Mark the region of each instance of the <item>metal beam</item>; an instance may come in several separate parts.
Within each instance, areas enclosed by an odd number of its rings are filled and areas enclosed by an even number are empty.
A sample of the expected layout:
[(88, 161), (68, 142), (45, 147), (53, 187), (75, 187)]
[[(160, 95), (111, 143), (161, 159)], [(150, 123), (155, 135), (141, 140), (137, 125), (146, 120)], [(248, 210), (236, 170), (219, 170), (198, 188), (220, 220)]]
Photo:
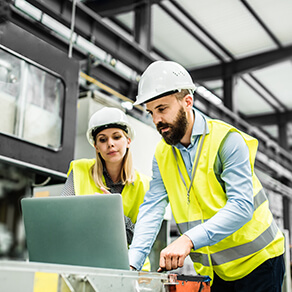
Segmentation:
[[(287, 196), (283, 196), (282, 200), (283, 208), (283, 221), (284, 225), (283, 227), (291, 232), (291, 227), (292, 229), (291, 222), (291, 217), (290, 219), (291, 213), (291, 198)], [(292, 184), (291, 180), (282, 177), (282, 178), (279, 179), (279, 181), (290, 188), (291, 188)]]
[(266, 66), (278, 63), (280, 61), (285, 60), (292, 57), (292, 46), (287, 46), (287, 47), (259, 54), (244, 58), (229, 62), (197, 69), (188, 69), (194, 81), (203, 81), (221, 79), (225, 77), (227, 73), (232, 75), (244, 73)]
[(278, 134), (279, 132), (278, 139), (279, 145), (283, 148), (287, 150), (289, 150), (288, 141), (288, 127), (287, 122), (279, 122), (278, 125)]
[(274, 125), (279, 123), (279, 121), (282, 121), (282, 123), (287, 123), (292, 121), (292, 111), (287, 111), (285, 112), (279, 113), (281, 112), (268, 114), (252, 115), (248, 115), (240, 114), (244, 120), (251, 124), (258, 125)]
[[(76, 8), (75, 25), (75, 32), (88, 40), (92, 41), (94, 44), (110, 54), (114, 58), (120, 61), (139, 73), (143, 72), (148, 65), (155, 60), (152, 56), (137, 43), (129, 40), (125, 37), (110, 27), (110, 26), (103, 22), (102, 17), (80, 2), (77, 2)], [(28, 2), (41, 10), (63, 24), (70, 28), (72, 12), (72, 1), (65, 1), (62, 3), (58, 0), (50, 0), (44, 1), (32, 0), (28, 0)]]
[(135, 83), (116, 71), (113, 67), (107, 65), (99, 62), (96, 66), (90, 59), (81, 67), (82, 71), (94, 78), (98, 80), (102, 83), (110, 87), (118, 92), (123, 95), (133, 100), (135, 99), (136, 92), (133, 90), (133, 86), (135, 86), (137, 82)]
[[(234, 77), (232, 74), (232, 72), (225, 72), (223, 79), (223, 102), (225, 106), (229, 109), (233, 111), (233, 93), (234, 81)], [(226, 67), (225, 69), (230, 71), (230, 67)]]
[[(19, 10), (12, 6), (10, 6), (9, 15), (8, 20), (12, 23), (13, 23), (30, 33), (59, 49), (66, 53), (68, 50), (69, 46), (67, 42), (53, 34), (50, 30), (43, 25), (39, 24), (38, 24), (33, 20), (28, 17), (23, 13), (22, 14)], [(82, 55), (77, 52), (75, 52), (75, 59), (79, 60), (85, 56), (83, 55)]]
[(259, 85), (260, 85), (263, 90), (268, 93), (271, 98), (278, 104), (279, 108), (281, 108), (285, 110), (286, 111), (288, 111), (288, 107), (277, 97), (272, 93), (270, 89), (269, 89), (257, 78), (251, 73), (248, 75)]
[(246, 0), (241, 0), (241, 1), (246, 8), (252, 15), (266, 32), (279, 48), (283, 47), (282, 46), (282, 44), (280, 42), (272, 32), (269, 28), (259, 16), (249, 4)]
[(137, 43), (141, 45), (141, 47), (147, 51), (150, 51), (152, 46), (151, 45), (151, 7), (150, 3), (147, 3), (135, 9), (135, 15), (134, 34), (134, 38)]
[(88, 1), (83, 1), (84, 4), (91, 9), (103, 17), (109, 17), (117, 14), (124, 13), (131, 11), (143, 4), (144, 0), (114, 0), (108, 1), (86, 0)]
[(280, 112), (280, 109), (275, 105), (258, 90), (247, 80), (242, 76), (241, 75), (241, 80), (245, 83), (258, 95), (268, 104), (277, 112)]
[(284, 195), (282, 199), (283, 205), (283, 217), (284, 229), (288, 229), (291, 234), (291, 226), (290, 219), (291, 213), (290, 209), (291, 203), (289, 198), (285, 196)]
[(209, 31), (202, 26), (184, 7), (176, 1), (174, 0), (170, 0), (171, 3), (182, 13), (198, 28), (219, 48), (230, 58), (233, 60), (234, 58), (233, 54), (222, 45), (216, 38), (211, 35)]
[(225, 106), (229, 109), (233, 111), (233, 82), (234, 78), (231, 76), (229, 76), (223, 79), (223, 102)]
[(223, 62), (224, 60), (222, 56), (212, 47), (208, 44), (197, 34), (191, 29), (182, 21), (180, 17), (179, 17), (173, 12), (165, 5), (162, 3), (158, 5), (171, 17), (182, 27), (189, 33), (200, 43), (212, 54), (219, 60)]
[(149, 5), (159, 2), (163, 0), (113, 0), (110, 1), (106, 0), (101, 1), (95, 0), (88, 0), (82, 2), (91, 9), (93, 10), (101, 16), (104, 17), (110, 17), (118, 14), (125, 13), (132, 11), (140, 7), (140, 6)]
[[(137, 88), (137, 80), (131, 80), (127, 77), (119, 73), (112, 65), (107, 62), (100, 62), (95, 58), (89, 54), (75, 47), (73, 51), (73, 59), (79, 60), (81, 67), (82, 71), (91, 76), (98, 79), (103, 83), (111, 87), (122, 94), (133, 100), (135, 99)], [(38, 23), (27, 17), (17, 9), (11, 5), (11, 10), (9, 16), (5, 17), (10, 19), (9, 20), (25, 30), (31, 33), (39, 38), (44, 40), (64, 52), (68, 52), (69, 48), (69, 42), (64, 39), (59, 37), (49, 29), (42, 24)], [(64, 6), (59, 8), (64, 12)]]
[(272, 125), (277, 125), (278, 129), (278, 142), (281, 147), (286, 150), (289, 150), (288, 139), (288, 122), (292, 121), (292, 111), (287, 111), (283, 112), (278, 112), (273, 114), (257, 115), (249, 116), (245, 116), (244, 119), (249, 123), (258, 126), (263, 125), (261, 126)]

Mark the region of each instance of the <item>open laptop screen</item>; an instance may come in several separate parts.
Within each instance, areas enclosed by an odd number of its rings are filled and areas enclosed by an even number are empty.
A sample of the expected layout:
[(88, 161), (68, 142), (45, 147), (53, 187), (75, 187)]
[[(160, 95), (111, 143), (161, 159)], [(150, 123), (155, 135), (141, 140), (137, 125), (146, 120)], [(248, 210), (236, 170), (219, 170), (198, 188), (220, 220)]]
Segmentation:
[(124, 269), (129, 270), (128, 252), (123, 212), (122, 198), (120, 194), (100, 195), (90, 195), (63, 197), (25, 198), (21, 200), (28, 252), (30, 261), (95, 267), (119, 269)]

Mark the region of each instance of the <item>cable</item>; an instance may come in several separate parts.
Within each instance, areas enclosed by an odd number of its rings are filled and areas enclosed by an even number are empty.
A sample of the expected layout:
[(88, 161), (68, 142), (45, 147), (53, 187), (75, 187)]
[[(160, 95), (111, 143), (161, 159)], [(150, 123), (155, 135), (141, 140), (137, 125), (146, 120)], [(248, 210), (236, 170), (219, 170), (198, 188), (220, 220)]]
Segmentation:
[(51, 179), (51, 177), (48, 177), (46, 180), (39, 184), (32, 183), (32, 187), (36, 187), (45, 186), (48, 182), (49, 184), (49, 182)]
[(75, 22), (75, 18), (76, 4), (77, 0), (73, 0), (72, 5), (72, 10), (71, 27), (71, 31), (70, 40), (68, 56), (70, 59), (72, 56), (73, 42), (74, 28)]

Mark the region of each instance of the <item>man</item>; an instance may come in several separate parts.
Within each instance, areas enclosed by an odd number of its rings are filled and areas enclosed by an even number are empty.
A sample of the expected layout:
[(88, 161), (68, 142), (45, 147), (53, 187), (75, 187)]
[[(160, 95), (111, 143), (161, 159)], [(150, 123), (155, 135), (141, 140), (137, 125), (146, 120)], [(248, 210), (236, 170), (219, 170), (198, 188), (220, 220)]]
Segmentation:
[(198, 111), (193, 108), (193, 93), (195, 86), (188, 72), (179, 64), (169, 61), (156, 61), (147, 68), (141, 77), (136, 104), (146, 103), (146, 108), (163, 139), (158, 143), (153, 160), (153, 178), (148, 191), (140, 208), (132, 244), (129, 252), (130, 264), (133, 269), (140, 270), (146, 256), (150, 251), (161, 225), (166, 205), (170, 202), (174, 218), (182, 235), (163, 250), (161, 251), (158, 271), (175, 269), (183, 266), (186, 256), (190, 255), (198, 274), (211, 276), (213, 282), (212, 291), (250, 291), (275, 291), (280, 292), (284, 273), (284, 237), (277, 226), (269, 209), (268, 202), (261, 184), (254, 173), (254, 164), (257, 148), (257, 140), (252, 137), (221, 121), (207, 119)]

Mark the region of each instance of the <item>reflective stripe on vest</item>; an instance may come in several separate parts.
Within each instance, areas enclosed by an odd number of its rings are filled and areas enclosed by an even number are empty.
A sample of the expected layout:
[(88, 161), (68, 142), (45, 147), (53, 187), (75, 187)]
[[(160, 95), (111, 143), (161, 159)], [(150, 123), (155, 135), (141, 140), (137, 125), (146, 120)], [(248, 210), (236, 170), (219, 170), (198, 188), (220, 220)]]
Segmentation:
[[(247, 243), (234, 247), (226, 249), (216, 253), (211, 254), (212, 264), (213, 266), (222, 264), (244, 257), (248, 256), (262, 249), (270, 243), (274, 239), (278, 232), (278, 228), (274, 219), (268, 229), (261, 234), (261, 235), (251, 242)], [(193, 262), (201, 263), (205, 266), (209, 266), (208, 256), (209, 255), (195, 252), (190, 252), (190, 256)]]

